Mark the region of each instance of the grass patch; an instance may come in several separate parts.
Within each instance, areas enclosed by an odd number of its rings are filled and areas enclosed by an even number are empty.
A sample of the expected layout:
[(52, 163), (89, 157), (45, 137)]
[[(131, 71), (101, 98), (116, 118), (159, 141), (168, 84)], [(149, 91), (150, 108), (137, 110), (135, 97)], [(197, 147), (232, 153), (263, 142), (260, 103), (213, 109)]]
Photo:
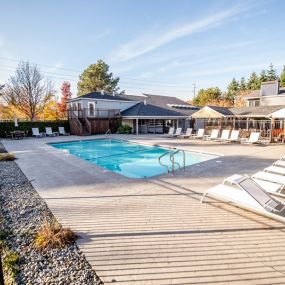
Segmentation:
[(37, 234), (34, 243), (36, 248), (40, 250), (47, 249), (56, 248), (60, 248), (74, 243), (78, 238), (78, 237), (72, 230), (68, 228), (64, 228), (56, 221), (54, 221), (50, 223), (46, 221), (41, 228)]
[(11, 251), (6, 251), (4, 255), (3, 262), (3, 270), (7, 272), (12, 279), (15, 280), (17, 275), (19, 271), (18, 263), (19, 257), (18, 253)]
[(16, 159), (14, 155), (10, 153), (0, 153), (0, 161), (14, 161)]

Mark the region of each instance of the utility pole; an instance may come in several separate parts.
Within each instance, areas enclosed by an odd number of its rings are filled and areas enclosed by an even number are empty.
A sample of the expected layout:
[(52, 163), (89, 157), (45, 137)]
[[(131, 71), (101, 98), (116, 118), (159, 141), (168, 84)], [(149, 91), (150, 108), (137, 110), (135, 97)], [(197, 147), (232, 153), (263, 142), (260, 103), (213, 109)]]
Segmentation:
[(193, 98), (195, 98), (196, 94), (196, 87), (197, 87), (195, 83), (193, 83)]

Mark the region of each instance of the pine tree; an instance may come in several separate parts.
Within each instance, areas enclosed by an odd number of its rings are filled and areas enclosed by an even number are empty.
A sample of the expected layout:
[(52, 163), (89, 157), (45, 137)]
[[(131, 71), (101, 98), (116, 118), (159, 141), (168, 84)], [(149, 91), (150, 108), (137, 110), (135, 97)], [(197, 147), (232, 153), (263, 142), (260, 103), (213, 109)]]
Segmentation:
[(268, 77), (265, 70), (263, 69), (260, 74), (259, 79), (260, 83), (262, 83), (268, 81)]
[(230, 83), (227, 88), (227, 92), (225, 97), (232, 102), (234, 102), (235, 97), (236, 97), (238, 90), (239, 92), (240, 85), (239, 87), (239, 83), (234, 77)]
[(102, 60), (98, 60), (96, 64), (92, 64), (86, 69), (83, 72), (80, 76), (79, 81), (77, 86), (78, 88), (78, 94), (79, 96), (92, 92), (100, 91), (99, 92), (103, 90), (109, 92), (118, 91), (119, 89), (118, 87), (119, 77), (113, 78), (113, 74), (109, 72), (109, 66)]
[(267, 71), (267, 77), (269, 81), (278, 79), (278, 77), (275, 69), (274, 68), (273, 64), (272, 63), (269, 65), (269, 69)]
[(241, 77), (239, 85), (239, 89), (242, 91), (245, 91), (247, 89), (246, 82), (244, 77)]
[(281, 87), (285, 87), (285, 64), (283, 67), (283, 70), (280, 75), (280, 85)]
[(252, 90), (256, 90), (260, 88), (260, 82), (258, 77), (256, 73), (255, 72), (251, 72), (253, 73), (251, 74), (249, 80), (248, 78), (247, 89)]

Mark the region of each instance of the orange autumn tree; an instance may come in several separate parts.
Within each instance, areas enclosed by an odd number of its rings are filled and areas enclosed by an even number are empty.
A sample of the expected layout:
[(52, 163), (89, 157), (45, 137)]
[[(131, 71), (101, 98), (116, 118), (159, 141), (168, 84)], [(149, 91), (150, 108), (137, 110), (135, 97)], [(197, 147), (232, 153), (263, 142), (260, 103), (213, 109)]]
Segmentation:
[(61, 94), (62, 94), (60, 103), (58, 103), (59, 113), (60, 111), (60, 116), (62, 119), (66, 119), (67, 117), (67, 102), (71, 97), (72, 94), (70, 90), (71, 88), (71, 87), (70, 83), (65, 81), (62, 85), (61, 88)]
[(59, 108), (58, 103), (55, 97), (56, 96), (52, 96), (50, 100), (46, 103), (45, 107), (39, 119), (44, 120), (49, 120), (54, 121), (52, 120), (57, 120), (61, 119), (61, 112)]

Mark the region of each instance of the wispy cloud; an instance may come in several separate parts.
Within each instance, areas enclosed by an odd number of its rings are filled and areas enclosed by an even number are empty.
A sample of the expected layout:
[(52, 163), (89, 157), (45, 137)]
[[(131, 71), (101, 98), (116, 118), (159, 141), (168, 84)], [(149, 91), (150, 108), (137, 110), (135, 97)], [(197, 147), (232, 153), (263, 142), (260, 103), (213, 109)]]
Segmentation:
[(164, 31), (159, 34), (157, 33), (152, 33), (141, 36), (137, 38), (132, 41), (121, 46), (116, 52), (111, 55), (111, 61), (116, 62), (121, 62), (129, 60), (145, 54), (162, 46), (176, 40), (190, 35), (196, 33), (204, 31), (212, 28), (224, 23), (226, 21), (246, 10), (247, 8), (240, 6), (236, 6), (231, 8), (212, 15), (204, 18), (195, 22), (189, 23), (184, 25), (178, 26), (167, 31)]

